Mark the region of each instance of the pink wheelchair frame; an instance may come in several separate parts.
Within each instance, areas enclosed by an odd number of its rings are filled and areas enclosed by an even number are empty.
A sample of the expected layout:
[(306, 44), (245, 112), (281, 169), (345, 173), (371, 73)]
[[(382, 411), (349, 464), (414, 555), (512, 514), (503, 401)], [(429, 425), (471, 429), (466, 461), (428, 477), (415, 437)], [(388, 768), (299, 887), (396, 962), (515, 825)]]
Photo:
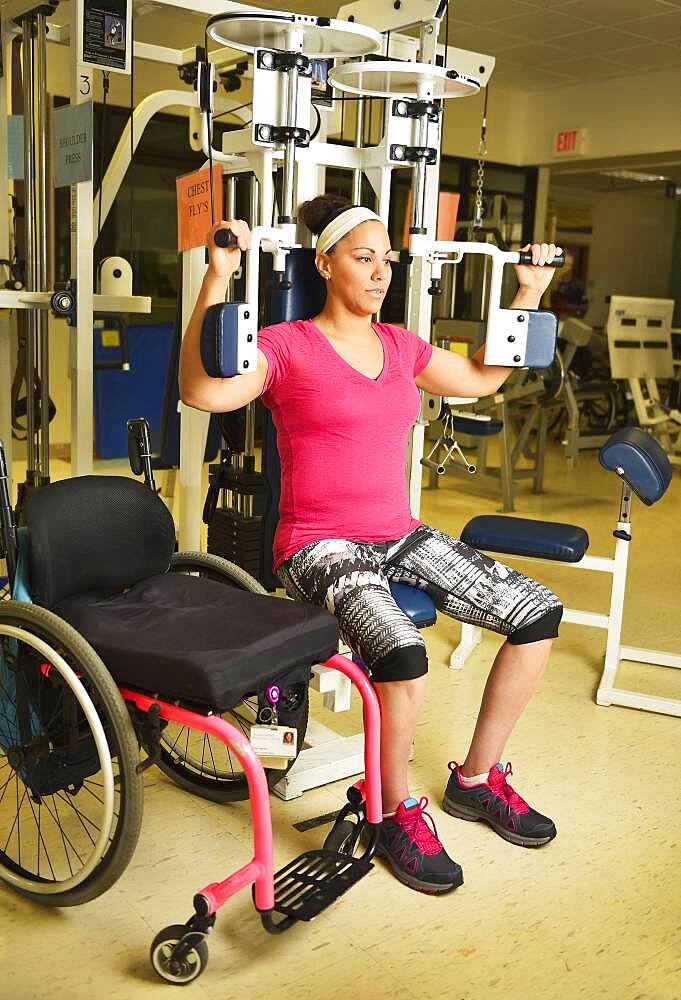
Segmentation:
[[(128, 688), (119, 688), (122, 698), (147, 714), (155, 705), (161, 718), (201, 731), (217, 738), (236, 754), (247, 779), (253, 829), (254, 853), (249, 862), (220, 882), (213, 882), (199, 890), (194, 897), (194, 913), (183, 927), (169, 926), (156, 936), (151, 949), (152, 965), (162, 979), (178, 984), (188, 982), (198, 977), (207, 962), (207, 947), (204, 939), (214, 925), (217, 911), (242, 888), (253, 884), (254, 903), (265, 929), (271, 933), (280, 933), (299, 920), (309, 920), (337, 898), (371, 869), (382, 815), (380, 764), (380, 709), (376, 693), (365, 672), (348, 658), (337, 653), (323, 663), (349, 677), (362, 696), (365, 734), (365, 778), (348, 790), (349, 805), (342, 810), (341, 817), (351, 808), (358, 816), (361, 812), (370, 833), (366, 849), (360, 857), (324, 850), (307, 852), (276, 874), (273, 867), (273, 839), (268, 785), (263, 767), (250, 742), (241, 731), (218, 716), (205, 716)], [(273, 918), (276, 911), (284, 914), (280, 921)]]

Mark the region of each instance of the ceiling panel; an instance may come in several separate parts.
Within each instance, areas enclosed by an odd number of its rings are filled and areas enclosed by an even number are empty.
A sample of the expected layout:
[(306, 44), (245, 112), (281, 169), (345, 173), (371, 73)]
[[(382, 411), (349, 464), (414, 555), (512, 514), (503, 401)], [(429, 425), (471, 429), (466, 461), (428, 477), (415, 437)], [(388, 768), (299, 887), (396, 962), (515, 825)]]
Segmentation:
[[(515, 89), (531, 91), (681, 66), (681, 0), (451, 0), (449, 39), (451, 45), (491, 54), (497, 58), (497, 69), (492, 80)], [(136, 38), (167, 45), (188, 46), (199, 42), (204, 18), (188, 11), (158, 7), (152, 15), (136, 17)], [(340, 5), (339, 0), (255, 0), (257, 6), (267, 9), (283, 9), (333, 16)], [(444, 22), (441, 37), (444, 42)]]

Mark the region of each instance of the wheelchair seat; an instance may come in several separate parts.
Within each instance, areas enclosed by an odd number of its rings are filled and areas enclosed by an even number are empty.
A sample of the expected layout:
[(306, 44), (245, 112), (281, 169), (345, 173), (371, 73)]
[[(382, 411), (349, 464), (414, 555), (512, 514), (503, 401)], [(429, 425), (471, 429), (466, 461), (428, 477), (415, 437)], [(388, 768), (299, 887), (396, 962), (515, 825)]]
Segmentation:
[(285, 677), (287, 685), (309, 680), (311, 664), (324, 661), (338, 650), (337, 621), (327, 612), (308, 605), (244, 591), (207, 579), (169, 572), (145, 579), (119, 595), (93, 600), (92, 595), (79, 595), (60, 602), (54, 610), (80, 632), (101, 656), (117, 684), (162, 694), (165, 699), (179, 699), (225, 711), (236, 706), (243, 697)]
[(167, 699), (183, 699), (224, 711), (272, 681), (308, 681), (311, 666), (338, 651), (337, 620), (323, 609), (250, 592), (201, 577), (169, 571), (176, 537), (172, 516), (158, 496), (142, 484), (122, 476), (86, 476), (58, 482), (33, 494), (26, 503), (32, 601), (58, 614), (83, 635), (101, 657), (117, 683), (148, 691)]

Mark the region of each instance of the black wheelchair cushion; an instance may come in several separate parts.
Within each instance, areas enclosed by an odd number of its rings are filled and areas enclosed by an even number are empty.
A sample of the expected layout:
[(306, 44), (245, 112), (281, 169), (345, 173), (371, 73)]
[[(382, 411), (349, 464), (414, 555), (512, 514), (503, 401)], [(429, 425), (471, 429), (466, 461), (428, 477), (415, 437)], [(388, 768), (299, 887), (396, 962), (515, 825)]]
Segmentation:
[(51, 484), (31, 495), (26, 504), (26, 521), (29, 531), (31, 596), (35, 603), (51, 610), (62, 600), (73, 595), (92, 591), (101, 597), (118, 593), (140, 581), (168, 569), (175, 544), (175, 529), (172, 517), (162, 500), (146, 486), (127, 477), (107, 476), (82, 476)]
[(457, 433), (466, 434), (474, 436), (491, 436), (500, 432), (503, 427), (503, 421), (493, 419), (487, 420), (481, 420), (469, 417), (454, 416), (452, 423), (453, 428)]
[(589, 545), (588, 534), (583, 528), (568, 524), (530, 519), (491, 515), (482, 515), (473, 518), (466, 525), (461, 535), (461, 541), (475, 548), (510, 554), (568, 562), (577, 562), (582, 559)]
[(167, 572), (142, 581), (124, 593), (97, 600), (84, 595), (61, 601), (55, 610), (86, 638), (103, 660), (116, 682), (169, 699), (181, 699), (223, 711), (235, 706), (244, 697), (285, 676), (286, 684), (309, 680), (310, 667), (338, 651), (338, 629), (336, 619), (326, 611), (304, 603), (250, 593), (221, 583), (180, 573)]
[(616, 431), (600, 449), (599, 458), (601, 465), (608, 470), (617, 472), (644, 503), (650, 506), (662, 497), (668, 488), (672, 474), (672, 467), (663, 449), (653, 437), (637, 427), (628, 427)]

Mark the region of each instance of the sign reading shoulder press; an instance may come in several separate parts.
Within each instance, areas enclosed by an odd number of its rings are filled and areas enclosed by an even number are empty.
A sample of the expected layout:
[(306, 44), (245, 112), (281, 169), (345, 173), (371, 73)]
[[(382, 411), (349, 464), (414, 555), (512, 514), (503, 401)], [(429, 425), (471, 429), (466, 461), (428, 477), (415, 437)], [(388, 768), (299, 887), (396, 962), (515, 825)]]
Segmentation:
[(75, 105), (71, 105), (53, 110), (52, 123), (52, 142), (54, 182), (55, 187), (63, 187), (91, 180), (93, 176), (93, 106), (91, 100)]

